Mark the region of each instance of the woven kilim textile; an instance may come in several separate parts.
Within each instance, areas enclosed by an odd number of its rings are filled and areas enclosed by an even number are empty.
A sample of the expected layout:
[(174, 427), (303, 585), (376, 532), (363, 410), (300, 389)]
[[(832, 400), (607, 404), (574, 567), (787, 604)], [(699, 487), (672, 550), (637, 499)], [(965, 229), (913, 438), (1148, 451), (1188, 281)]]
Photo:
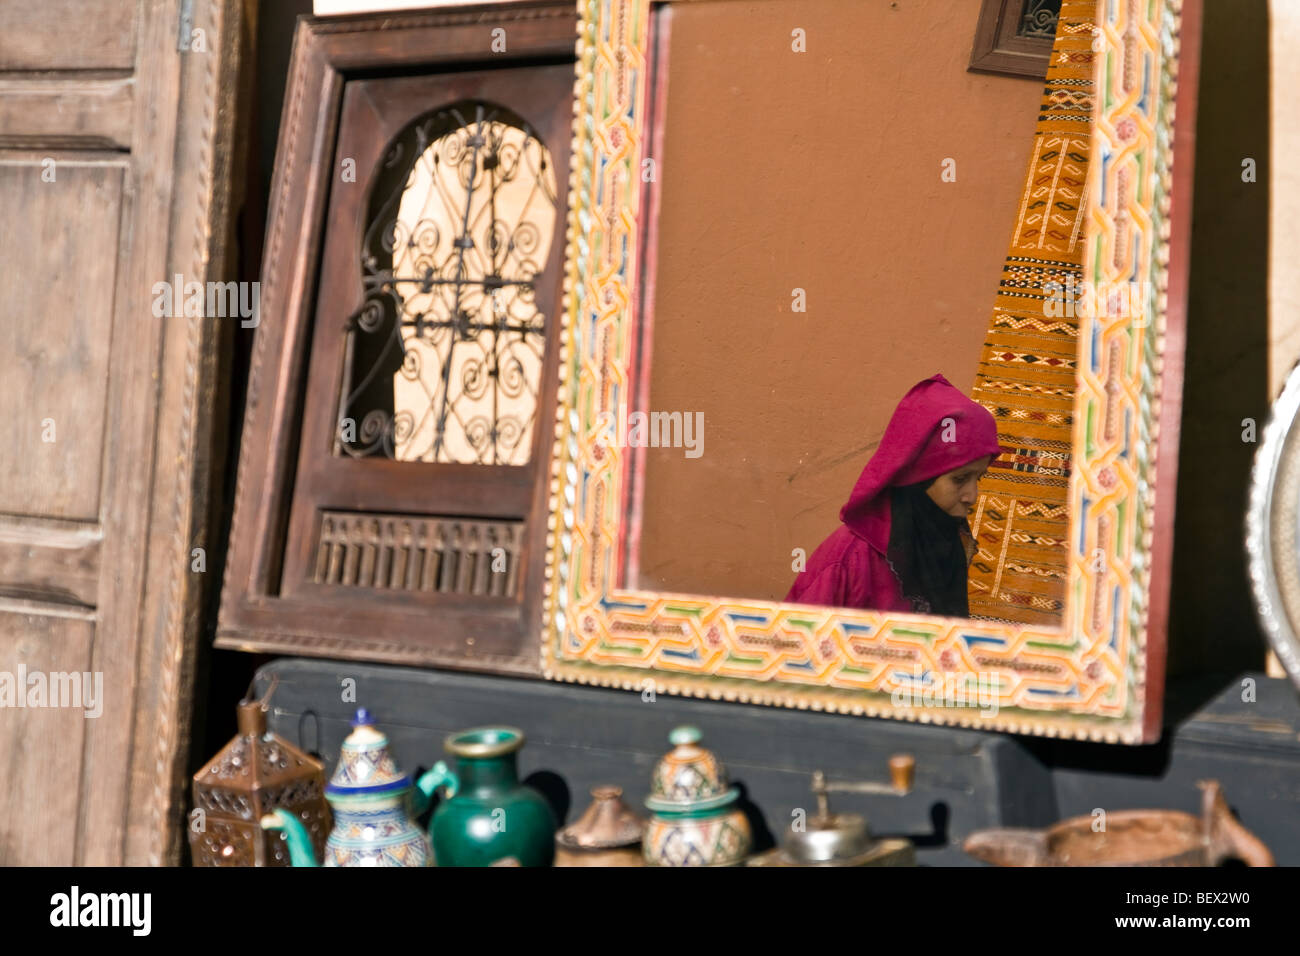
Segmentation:
[(1084, 191), (1090, 150), (1093, 94), (1093, 39), (1097, 0), (1063, 0), (1024, 188), (972, 394), (995, 415), (1001, 444), (1015, 452), (999, 457), (984, 480), (971, 525), (979, 548), (970, 570), (970, 610), (972, 617), (1044, 625), (1061, 624), (1067, 575), (1068, 496), (1076, 367), (1078, 321), (1065, 299), (1082, 282)]

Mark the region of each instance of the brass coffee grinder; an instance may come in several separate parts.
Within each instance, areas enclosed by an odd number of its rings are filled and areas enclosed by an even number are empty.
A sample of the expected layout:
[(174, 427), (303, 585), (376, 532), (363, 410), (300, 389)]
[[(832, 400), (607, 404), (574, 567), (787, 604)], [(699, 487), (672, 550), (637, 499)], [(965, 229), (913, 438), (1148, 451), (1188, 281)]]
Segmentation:
[(915, 758), (902, 753), (889, 759), (891, 783), (837, 781), (829, 782), (822, 771), (814, 771), (811, 787), (817, 801), (817, 813), (802, 825), (797, 821), (791, 826), (783, 846), (751, 858), (749, 866), (805, 866), (828, 867), (885, 866), (915, 866), (915, 852), (912, 842), (904, 838), (875, 839), (871, 834), (866, 818), (862, 814), (830, 812), (828, 795), (830, 791), (902, 796), (910, 793), (914, 779)]

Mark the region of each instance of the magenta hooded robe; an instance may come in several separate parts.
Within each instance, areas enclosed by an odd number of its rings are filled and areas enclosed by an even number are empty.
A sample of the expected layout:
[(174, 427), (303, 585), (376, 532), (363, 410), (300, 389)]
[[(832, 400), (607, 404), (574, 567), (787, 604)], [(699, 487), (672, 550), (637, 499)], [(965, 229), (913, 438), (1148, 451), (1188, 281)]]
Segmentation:
[(785, 602), (846, 608), (912, 612), (913, 607), (903, 594), (901, 584), (887, 559), (891, 523), (890, 488), (926, 481), (988, 455), (996, 458), (1007, 450), (998, 444), (995, 417), (984, 407), (965, 396), (939, 373), (915, 385), (897, 405), (877, 450), (866, 465), (840, 515), (842, 524), (817, 548), (785, 597)]

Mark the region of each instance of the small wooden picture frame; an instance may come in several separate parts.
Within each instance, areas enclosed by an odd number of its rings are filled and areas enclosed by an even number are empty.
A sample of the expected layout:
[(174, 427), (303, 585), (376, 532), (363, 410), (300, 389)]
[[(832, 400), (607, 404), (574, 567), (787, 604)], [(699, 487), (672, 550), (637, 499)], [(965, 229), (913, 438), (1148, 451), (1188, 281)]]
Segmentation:
[(982, 0), (969, 67), (969, 71), (1029, 77), (1042, 80), (1046, 73), (1052, 49), (1057, 14), (1061, 5), (1050, 0)]

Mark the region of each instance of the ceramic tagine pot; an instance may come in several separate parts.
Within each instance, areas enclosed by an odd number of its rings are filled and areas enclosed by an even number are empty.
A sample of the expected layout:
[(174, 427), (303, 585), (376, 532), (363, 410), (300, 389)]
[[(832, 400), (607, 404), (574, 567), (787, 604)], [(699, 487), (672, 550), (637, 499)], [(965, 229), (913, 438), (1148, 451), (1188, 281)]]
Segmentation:
[(435, 811), (429, 827), (437, 866), (489, 866), (509, 858), (526, 867), (551, 866), (554, 858), (556, 823), (549, 804), (539, 792), (518, 782), (516, 757), (525, 740), (522, 730), (506, 727), (490, 727), (464, 731), (447, 737), (445, 749), (457, 759), (454, 773), (441, 761), (419, 781), (425, 794), (445, 786), (445, 796)]
[(750, 852), (752, 836), (747, 817), (737, 805), (739, 790), (729, 784), (724, 767), (711, 751), (699, 746), (702, 735), (696, 727), (684, 726), (673, 730), (668, 739), (675, 747), (657, 763), (652, 776), (650, 796), (644, 801), (652, 816), (646, 825), (642, 842), (643, 856), (649, 866), (728, 866), (741, 864)]
[[(413, 821), (428, 805), (432, 786), (413, 791), (411, 778), (397, 768), (389, 752), (389, 739), (374, 727), (369, 712), (359, 708), (352, 723), (353, 730), (343, 742), (338, 764), (326, 788), (326, 798), (333, 812), (334, 826), (326, 841), (324, 865), (328, 867), (385, 866), (428, 866), (433, 863), (428, 835)], [(295, 817), (278, 808), (260, 820), (265, 829), (283, 831), (289, 845), (292, 866), (317, 866), (307, 832)], [(433, 784), (432, 771), (420, 780)]]

